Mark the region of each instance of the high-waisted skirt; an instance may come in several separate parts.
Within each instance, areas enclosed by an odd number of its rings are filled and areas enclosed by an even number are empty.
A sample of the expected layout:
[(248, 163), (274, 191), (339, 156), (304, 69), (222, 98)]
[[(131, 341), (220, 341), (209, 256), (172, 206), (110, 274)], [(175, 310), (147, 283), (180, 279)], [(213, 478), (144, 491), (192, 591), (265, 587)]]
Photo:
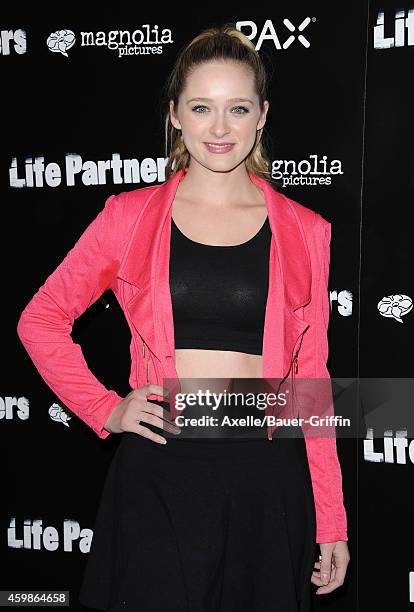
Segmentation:
[(308, 612), (311, 608), (311, 578), (316, 552), (316, 522), (313, 493), (304, 439), (301, 428), (277, 427), (272, 439), (183, 439), (171, 435), (164, 446), (133, 432), (124, 432), (108, 470), (95, 522), (93, 537), (79, 596), (80, 602), (87, 607), (111, 611), (146, 612)]

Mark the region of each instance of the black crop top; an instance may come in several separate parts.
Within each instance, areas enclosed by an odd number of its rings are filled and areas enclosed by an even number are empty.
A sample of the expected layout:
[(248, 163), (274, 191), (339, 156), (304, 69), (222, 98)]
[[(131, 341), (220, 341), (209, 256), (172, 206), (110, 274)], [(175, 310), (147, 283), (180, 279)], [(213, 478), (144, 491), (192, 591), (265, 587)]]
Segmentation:
[(196, 242), (185, 236), (171, 219), (170, 268), (169, 277), (174, 324), (175, 348), (188, 348), (226, 350), (261, 355), (266, 304), (267, 300), (271, 230), (267, 216), (265, 222), (255, 236), (242, 244), (226, 246), (208, 245)]

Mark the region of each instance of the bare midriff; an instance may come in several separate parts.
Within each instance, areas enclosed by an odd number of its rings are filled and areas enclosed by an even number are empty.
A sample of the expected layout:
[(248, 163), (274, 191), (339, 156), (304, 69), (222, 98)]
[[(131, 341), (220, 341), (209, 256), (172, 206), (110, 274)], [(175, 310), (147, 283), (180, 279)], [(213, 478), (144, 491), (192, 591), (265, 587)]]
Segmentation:
[(232, 351), (228, 351), (197, 349), (175, 349), (176, 363), (176, 368), (179, 378), (262, 378), (262, 356)]

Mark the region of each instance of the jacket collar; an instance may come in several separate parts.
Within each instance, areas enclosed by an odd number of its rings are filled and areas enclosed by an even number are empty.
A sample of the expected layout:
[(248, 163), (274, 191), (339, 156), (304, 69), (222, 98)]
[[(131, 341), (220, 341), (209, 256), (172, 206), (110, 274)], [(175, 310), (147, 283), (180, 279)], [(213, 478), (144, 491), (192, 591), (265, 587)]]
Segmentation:
[[(309, 255), (300, 230), (300, 226), (294, 210), (287, 197), (277, 191), (265, 180), (249, 172), (250, 178), (264, 193), (267, 210), (275, 248), (282, 275), (285, 298), (294, 311), (311, 300), (311, 271)], [(143, 213), (142, 226), (138, 220), (134, 229), (132, 237), (117, 276), (138, 287), (142, 287), (146, 281), (157, 276), (157, 256), (147, 260), (147, 255), (157, 252), (162, 248), (169, 254), (169, 243), (171, 228), (172, 205), (179, 183), (185, 175), (186, 169), (178, 171), (169, 179), (152, 192)], [(166, 244), (159, 244), (164, 228)], [(144, 265), (139, 264), (143, 261)]]
[[(128, 308), (134, 324), (150, 349), (160, 359), (169, 359), (169, 364), (173, 364), (174, 348), (174, 329), (172, 305), (169, 283), (169, 267), (172, 206), (179, 183), (185, 175), (186, 170), (179, 170), (164, 183), (152, 189), (148, 199), (140, 212), (129, 243), (117, 273), (118, 277), (134, 286), (134, 297), (128, 303)], [(292, 351), (299, 335), (309, 326), (293, 312), (311, 300), (311, 270), (309, 254), (302, 234), (301, 225), (293, 205), (287, 197), (279, 193), (265, 180), (250, 173), (250, 179), (263, 190), (272, 234), (269, 265), (269, 286), (263, 338), (263, 375), (270, 377), (285, 372), (289, 365)], [(281, 345), (285, 350), (277, 350)]]

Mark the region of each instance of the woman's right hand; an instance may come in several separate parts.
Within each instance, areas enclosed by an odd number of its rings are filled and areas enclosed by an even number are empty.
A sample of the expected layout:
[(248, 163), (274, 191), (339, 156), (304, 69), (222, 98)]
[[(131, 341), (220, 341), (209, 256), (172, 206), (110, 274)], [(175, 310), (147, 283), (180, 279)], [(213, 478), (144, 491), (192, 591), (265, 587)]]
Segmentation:
[(120, 402), (113, 409), (105, 423), (104, 428), (111, 433), (133, 432), (159, 443), (164, 444), (168, 441), (165, 438), (155, 433), (142, 424), (146, 422), (152, 425), (175, 434), (180, 433), (181, 429), (170, 420), (170, 412), (157, 404), (147, 401), (147, 396), (155, 394), (165, 397), (164, 389), (161, 386), (153, 384), (147, 385), (134, 389)]

